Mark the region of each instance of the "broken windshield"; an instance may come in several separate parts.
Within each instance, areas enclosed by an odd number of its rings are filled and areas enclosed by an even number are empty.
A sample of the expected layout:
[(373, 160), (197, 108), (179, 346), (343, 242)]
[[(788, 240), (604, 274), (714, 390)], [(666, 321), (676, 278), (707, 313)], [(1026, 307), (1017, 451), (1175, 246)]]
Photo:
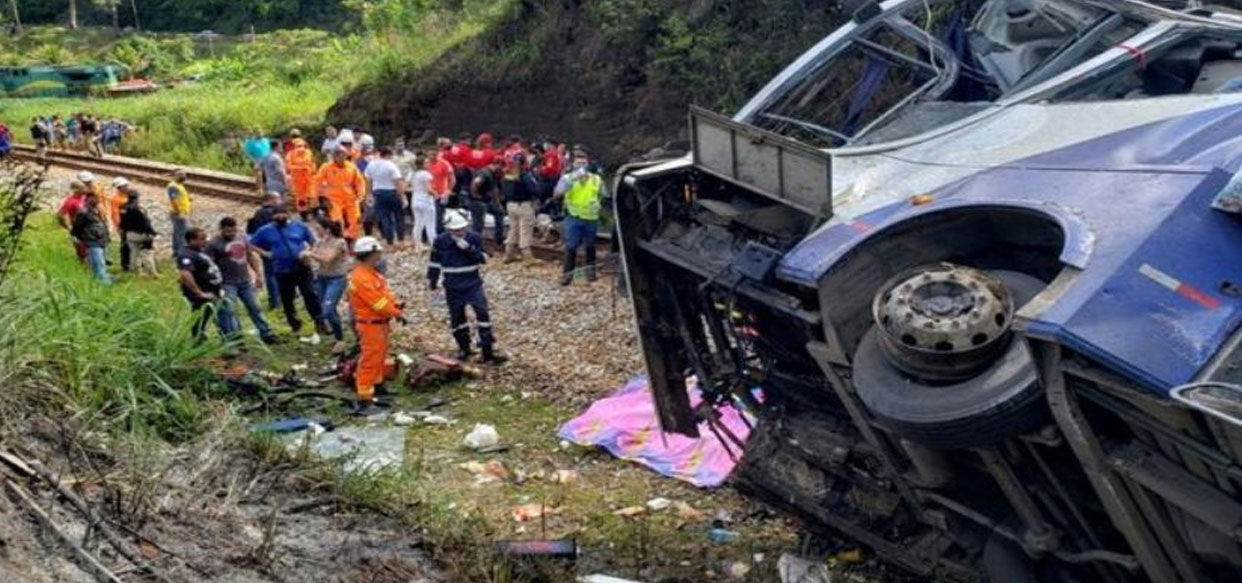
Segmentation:
[(744, 109), (748, 123), (821, 147), (860, 145), (909, 137), (966, 117), (1006, 94), (1030, 87), (1103, 52), (1142, 29), (1143, 23), (1083, 2), (1064, 0), (994, 0), (985, 2), (912, 2), (868, 20), (837, 42), (822, 48), (822, 56), (780, 80), (779, 89)]

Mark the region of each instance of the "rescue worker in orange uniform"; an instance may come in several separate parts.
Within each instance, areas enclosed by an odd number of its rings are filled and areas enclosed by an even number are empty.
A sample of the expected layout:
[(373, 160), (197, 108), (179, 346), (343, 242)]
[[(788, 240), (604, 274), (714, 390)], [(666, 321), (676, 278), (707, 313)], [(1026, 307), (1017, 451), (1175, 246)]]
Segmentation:
[(314, 176), (311, 185), (317, 195), (321, 207), (327, 206), (329, 218), (342, 224), (347, 241), (354, 242), (360, 236), (361, 214), (360, 204), (365, 197), (367, 185), (365, 177), (348, 158), (348, 150), (341, 146), (332, 151), (332, 160), (322, 165)]
[(291, 148), (286, 154), (286, 167), (290, 177), (290, 188), (296, 210), (305, 222), (315, 207), (315, 195), (312, 191), (311, 185), (316, 173), (314, 155), (302, 138), (296, 137), (291, 140)]
[(355, 265), (349, 276), (347, 294), (355, 319), (355, 330), (360, 343), (361, 352), (354, 375), (357, 400), (356, 413), (366, 416), (374, 411), (374, 398), (377, 385), (383, 384), (392, 319), (404, 322), (403, 305), (389, 288), (386, 278), (379, 272), (376, 266), (382, 258), (383, 250), (379, 241), (373, 237), (362, 237), (354, 245)]

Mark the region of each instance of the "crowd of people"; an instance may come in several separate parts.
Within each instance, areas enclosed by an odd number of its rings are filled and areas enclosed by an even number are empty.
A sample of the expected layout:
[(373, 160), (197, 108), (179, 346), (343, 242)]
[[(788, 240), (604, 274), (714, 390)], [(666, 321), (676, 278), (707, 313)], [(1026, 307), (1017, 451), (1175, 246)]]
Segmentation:
[(33, 118), (29, 129), (31, 138), (40, 156), (44, 155), (49, 148), (83, 151), (97, 157), (114, 152), (126, 135), (134, 130), (134, 126), (116, 118), (103, 119), (92, 114), (77, 112), (64, 117), (58, 114)]
[[(595, 245), (605, 187), (585, 148), (544, 142), (529, 147), (516, 135), (497, 148), (490, 136), (443, 138), (423, 151), (403, 145), (376, 146), (372, 137), (361, 132), (328, 128), (324, 142), (315, 151), (296, 129), (284, 139), (246, 145), (255, 161), (256, 181), (266, 193), (262, 205), (241, 225), (236, 217), (222, 217), (212, 232), (195, 225), (192, 196), (184, 171), (175, 171), (165, 188), (171, 231), (171, 246), (182, 293), (196, 314), (193, 335), (203, 341), (212, 322), (226, 342), (241, 338), (240, 308), (244, 308), (259, 338), (268, 344), (282, 341), (267, 319), (258, 292), (265, 289), (269, 308), (281, 310), (290, 329), (302, 341), (319, 345), (322, 335), (331, 335), (334, 353), (349, 352), (346, 321), (350, 323), (360, 351), (355, 377), (359, 412), (370, 412), (377, 387), (383, 384), (391, 323), (404, 319), (404, 304), (387, 285), (385, 253), (409, 251), (427, 255), (427, 289), (443, 289), (459, 360), (471, 359), (477, 346), (482, 362), (500, 364), (508, 357), (498, 350), (480, 268), (488, 259), (483, 242), (489, 228), (507, 263), (529, 260), (537, 225), (548, 234), (555, 219), (561, 219), (565, 251), (561, 283), (569, 286), (575, 278), (579, 247), (586, 250), (585, 278), (596, 280)], [(154, 242), (158, 236), (137, 192), (123, 176), (112, 179), (110, 191), (90, 172), (79, 172), (57, 214), (70, 234), (78, 257), (102, 283), (110, 283), (107, 248), (119, 240), (122, 270), (155, 275)], [(306, 318), (315, 330), (301, 337)]]

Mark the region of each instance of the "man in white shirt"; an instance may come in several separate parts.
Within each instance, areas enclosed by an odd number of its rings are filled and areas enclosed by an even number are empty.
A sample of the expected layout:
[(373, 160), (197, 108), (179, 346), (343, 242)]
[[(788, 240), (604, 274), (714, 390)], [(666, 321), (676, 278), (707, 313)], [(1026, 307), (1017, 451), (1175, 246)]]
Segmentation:
[(368, 182), (371, 202), (374, 209), (374, 216), (380, 227), (381, 234), (389, 246), (394, 246), (397, 240), (398, 231), (402, 223), (400, 217), (406, 207), (400, 193), (405, 187), (399, 168), (392, 160), (392, 149), (385, 146), (378, 149), (379, 157), (369, 162), (364, 172)]

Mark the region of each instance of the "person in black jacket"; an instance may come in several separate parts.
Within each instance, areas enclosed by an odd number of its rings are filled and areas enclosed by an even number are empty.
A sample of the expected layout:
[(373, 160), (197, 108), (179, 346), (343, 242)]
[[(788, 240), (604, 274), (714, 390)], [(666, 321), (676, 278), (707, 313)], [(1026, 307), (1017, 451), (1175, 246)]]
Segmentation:
[(87, 262), (95, 278), (106, 285), (111, 283), (111, 279), (107, 269), (106, 251), (109, 240), (109, 232), (106, 220), (101, 210), (97, 193), (90, 193), (87, 198), (84, 208), (74, 216), (70, 233), (75, 241), (85, 247), (87, 254)]
[(120, 229), (124, 243), (128, 247), (131, 263), (130, 267), (140, 275), (145, 274), (158, 276), (154, 253), (154, 240), (157, 234), (153, 227), (149, 217), (140, 205), (138, 191), (130, 187), (122, 187), (128, 197), (122, 208), (120, 224)]

